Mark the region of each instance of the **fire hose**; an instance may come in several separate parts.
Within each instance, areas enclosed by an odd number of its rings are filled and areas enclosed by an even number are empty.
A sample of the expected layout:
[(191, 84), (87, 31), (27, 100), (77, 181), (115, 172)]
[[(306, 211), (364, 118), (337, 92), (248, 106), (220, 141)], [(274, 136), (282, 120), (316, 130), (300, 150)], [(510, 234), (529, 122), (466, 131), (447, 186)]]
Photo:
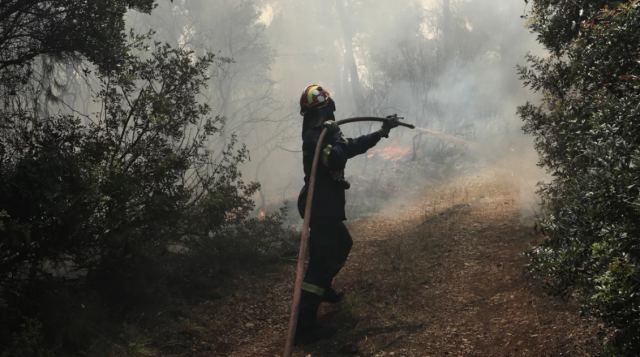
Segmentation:
[[(321, 132), (315, 150), (308, 186), (300, 244), (296, 270), (296, 274), (292, 302), (287, 338), (284, 353), (284, 357), (291, 357), (297, 324), (301, 294), (301, 289), (305, 271), (305, 263), (308, 249), (309, 229), (317, 168), (322, 145), (328, 129), (324, 128)], [(403, 126), (412, 129), (416, 128), (412, 125), (398, 121), (404, 118), (393, 115), (385, 118), (375, 117), (355, 117), (336, 121), (337, 126), (349, 123), (369, 121), (382, 122), (394, 121), (399, 126)]]

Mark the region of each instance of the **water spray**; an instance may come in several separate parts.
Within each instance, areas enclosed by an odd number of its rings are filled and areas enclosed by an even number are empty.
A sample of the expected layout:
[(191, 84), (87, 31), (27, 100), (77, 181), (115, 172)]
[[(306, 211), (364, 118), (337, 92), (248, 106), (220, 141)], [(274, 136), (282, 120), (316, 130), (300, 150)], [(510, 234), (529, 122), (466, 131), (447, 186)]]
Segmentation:
[(464, 145), (468, 146), (472, 146), (475, 144), (459, 137), (444, 133), (436, 130), (425, 128), (417, 127), (416, 130), (426, 133), (444, 140), (452, 143)]
[[(312, 207), (312, 203), (315, 186), (315, 182), (317, 170), (317, 166), (323, 142), (327, 132), (325, 127), (321, 132), (316, 146), (311, 170), (304, 214), (304, 218), (301, 236), (299, 253), (297, 263), (291, 311), (287, 338), (283, 357), (291, 357), (293, 345), (297, 327), (297, 323), (303, 278), (305, 273), (305, 262), (308, 252), (309, 227)], [(393, 122), (399, 126), (403, 126), (412, 129), (416, 126), (398, 121), (403, 118), (396, 115), (392, 115), (385, 118), (377, 117), (357, 117), (340, 120), (336, 122), (337, 126), (349, 123), (369, 121), (378, 122)]]

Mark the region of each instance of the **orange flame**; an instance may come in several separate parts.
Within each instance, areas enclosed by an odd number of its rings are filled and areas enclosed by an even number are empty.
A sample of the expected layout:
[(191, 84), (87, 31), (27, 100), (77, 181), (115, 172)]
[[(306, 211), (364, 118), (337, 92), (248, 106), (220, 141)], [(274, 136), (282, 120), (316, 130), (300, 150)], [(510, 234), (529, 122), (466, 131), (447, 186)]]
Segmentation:
[(411, 153), (411, 149), (407, 147), (397, 146), (389, 146), (384, 148), (371, 150), (367, 153), (368, 158), (372, 158), (376, 156), (381, 158), (385, 160), (393, 161), (397, 161), (403, 159)]
[(266, 210), (264, 208), (260, 208), (262, 209), (259, 209), (258, 214), (258, 219), (263, 220), (266, 218)]

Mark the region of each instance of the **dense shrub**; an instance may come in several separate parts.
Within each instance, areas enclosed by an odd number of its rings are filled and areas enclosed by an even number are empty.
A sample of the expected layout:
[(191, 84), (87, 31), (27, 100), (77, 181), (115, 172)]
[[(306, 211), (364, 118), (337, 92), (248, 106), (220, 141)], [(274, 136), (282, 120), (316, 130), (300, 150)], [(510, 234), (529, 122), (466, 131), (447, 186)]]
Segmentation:
[[(29, 19), (19, 29), (29, 41), (0, 42), (0, 92), (4, 96), (0, 105), (0, 343), (6, 355), (86, 354), (95, 355), (108, 354), (109, 346), (119, 339), (119, 329), (130, 312), (197, 292), (192, 288), (205, 280), (214, 285), (225, 262), (273, 257), (289, 249), (290, 235), (282, 226), (282, 216), (276, 213), (261, 220), (250, 218), (257, 184), (243, 182), (238, 166), (247, 159), (247, 152), (234, 137), (221, 139), (222, 119), (213, 115), (199, 94), (207, 82), (214, 56), (196, 57), (193, 52), (150, 41), (150, 36), (124, 35), (122, 17), (129, 6), (149, 11), (153, 1), (60, 1), (7, 2), (0, 5), (2, 25)], [(83, 114), (55, 93), (69, 91), (50, 67), (65, 64), (68, 77), (84, 83), (95, 111)], [(81, 34), (69, 33), (77, 22), (90, 23), (82, 14), (104, 11), (107, 19)], [(62, 45), (50, 47), (44, 36), (47, 28), (63, 38)], [(12, 38), (8, 32), (19, 28), (0, 27), (0, 35)]]
[(531, 252), (533, 272), (544, 279), (556, 293), (574, 292), (587, 312), (599, 317), (618, 330), (617, 341), (622, 353), (633, 354), (640, 352), (640, 57), (640, 1), (533, 1), (529, 14), (530, 25), (550, 52), (547, 58), (529, 57), (529, 68), (521, 68), (522, 77), (529, 86), (542, 94), (542, 105), (527, 104), (519, 109), (526, 131), (534, 135), (537, 148), (541, 156), (541, 163), (553, 176), (552, 181), (542, 187), (541, 192), (545, 209), (540, 224), (548, 238), (542, 245)]

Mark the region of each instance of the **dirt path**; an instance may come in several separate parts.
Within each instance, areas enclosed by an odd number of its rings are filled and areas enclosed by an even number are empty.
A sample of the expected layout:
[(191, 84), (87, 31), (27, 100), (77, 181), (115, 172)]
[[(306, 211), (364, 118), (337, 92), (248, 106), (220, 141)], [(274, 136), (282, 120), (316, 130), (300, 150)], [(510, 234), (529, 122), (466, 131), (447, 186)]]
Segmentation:
[[(504, 172), (494, 172), (481, 176), (476, 176), (425, 191), (418, 196), (415, 203), (396, 207), (378, 217), (350, 222), (355, 244), (347, 265), (334, 284), (348, 293), (348, 299), (336, 307), (322, 305), (320, 313), (322, 322), (339, 328), (338, 334), (333, 339), (296, 349), (296, 356), (446, 356), (523, 356), (596, 355), (599, 350), (598, 336), (603, 332), (595, 322), (581, 318), (575, 306), (565, 301), (545, 295), (541, 288), (525, 274), (526, 257), (521, 254), (539, 239), (532, 229), (522, 223), (521, 204), (517, 187), (504, 178)], [(196, 307), (192, 313), (208, 321), (219, 320), (215, 336), (200, 334), (200, 343), (192, 355), (278, 356), (282, 350), (286, 325), (293, 267), (289, 266), (266, 279), (241, 281), (242, 292), (208, 307)]]

